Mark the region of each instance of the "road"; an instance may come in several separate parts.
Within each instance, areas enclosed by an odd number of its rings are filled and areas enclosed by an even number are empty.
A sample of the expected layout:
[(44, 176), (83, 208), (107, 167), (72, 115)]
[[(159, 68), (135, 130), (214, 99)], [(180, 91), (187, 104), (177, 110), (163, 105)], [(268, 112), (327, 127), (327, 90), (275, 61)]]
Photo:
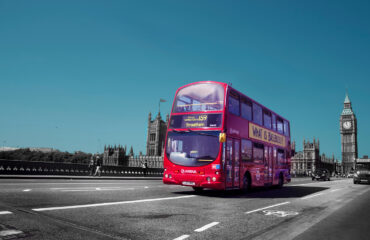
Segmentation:
[[(223, 192), (208, 190), (196, 194), (191, 188), (179, 186), (165, 185), (159, 180), (69, 180), (47, 179), (0, 179), (0, 239), (177, 239), (300, 239), (368, 239), (370, 232), (368, 225), (370, 185), (354, 185), (351, 179), (336, 179), (324, 182), (313, 182), (308, 179), (295, 179), (281, 189), (256, 189), (249, 193), (237, 191)], [(352, 226), (351, 230), (347, 229), (348, 225)]]

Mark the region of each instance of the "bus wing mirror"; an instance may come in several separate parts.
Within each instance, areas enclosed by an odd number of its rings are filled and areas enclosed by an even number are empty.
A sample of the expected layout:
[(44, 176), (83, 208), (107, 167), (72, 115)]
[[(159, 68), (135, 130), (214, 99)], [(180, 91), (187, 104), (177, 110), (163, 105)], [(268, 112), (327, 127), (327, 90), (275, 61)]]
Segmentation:
[(226, 133), (220, 133), (219, 136), (219, 142), (222, 143), (226, 142)]

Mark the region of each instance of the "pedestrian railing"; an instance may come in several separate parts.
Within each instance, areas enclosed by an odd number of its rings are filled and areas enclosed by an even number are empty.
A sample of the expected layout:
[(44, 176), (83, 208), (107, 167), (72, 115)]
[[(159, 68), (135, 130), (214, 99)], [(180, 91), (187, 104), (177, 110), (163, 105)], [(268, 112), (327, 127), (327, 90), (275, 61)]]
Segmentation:
[[(44, 162), (31, 161), (13, 160), (0, 160), (0, 175), (10, 174), (41, 175), (67, 175), (84, 176), (89, 175), (95, 170), (91, 170), (87, 164), (66, 163)], [(101, 176), (145, 176), (143, 175), (152, 176), (162, 176), (164, 170), (160, 168), (150, 168), (144, 169), (140, 167), (107, 166), (102, 166), (101, 171)]]

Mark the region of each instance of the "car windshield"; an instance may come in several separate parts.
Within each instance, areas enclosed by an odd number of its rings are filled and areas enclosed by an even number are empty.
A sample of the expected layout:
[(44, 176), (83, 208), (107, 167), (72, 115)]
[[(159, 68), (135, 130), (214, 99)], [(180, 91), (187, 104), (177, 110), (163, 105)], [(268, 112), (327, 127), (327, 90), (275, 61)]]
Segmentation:
[(169, 132), (167, 140), (166, 151), (167, 156), (173, 163), (184, 166), (203, 166), (208, 164), (212, 162), (217, 158), (220, 144), (218, 140), (219, 131), (193, 131), (179, 132), (175, 132)]
[(202, 83), (200, 84), (196, 84), (185, 87), (179, 90), (176, 96), (175, 102), (173, 110), (174, 113), (188, 112), (209, 111), (219, 111), (223, 109), (224, 99), (224, 89), (221, 84), (209, 83)]
[(370, 164), (356, 164), (356, 170), (370, 170)]

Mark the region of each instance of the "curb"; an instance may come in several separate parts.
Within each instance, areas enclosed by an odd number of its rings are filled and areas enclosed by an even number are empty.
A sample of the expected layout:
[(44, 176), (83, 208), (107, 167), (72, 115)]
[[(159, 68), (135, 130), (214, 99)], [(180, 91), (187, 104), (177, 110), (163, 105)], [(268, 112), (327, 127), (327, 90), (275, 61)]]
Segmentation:
[(67, 179), (74, 180), (72, 179), (81, 180), (162, 180), (162, 177), (146, 177), (142, 176), (142, 177), (138, 176), (134, 177), (115, 177), (103, 176), (99, 177), (85, 176), (74, 176), (60, 175), (62, 176), (54, 175), (0, 175), (0, 179)]

